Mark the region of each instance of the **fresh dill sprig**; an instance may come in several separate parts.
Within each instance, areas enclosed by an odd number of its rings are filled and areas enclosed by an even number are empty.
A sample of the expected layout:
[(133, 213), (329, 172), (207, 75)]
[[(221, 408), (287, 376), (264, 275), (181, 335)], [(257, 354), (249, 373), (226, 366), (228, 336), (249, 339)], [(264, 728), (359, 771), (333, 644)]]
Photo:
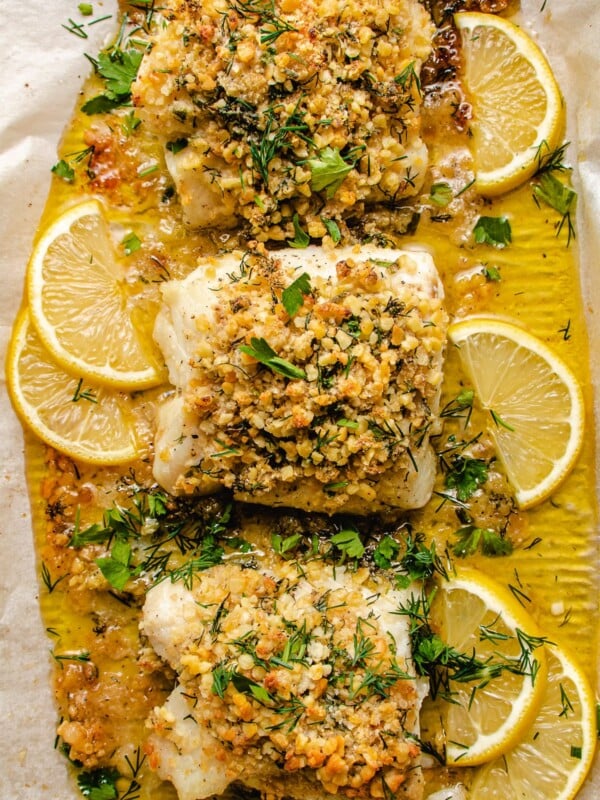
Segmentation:
[[(539, 669), (539, 663), (533, 654), (536, 649), (547, 643), (546, 638), (529, 635), (518, 629), (514, 632), (519, 646), (519, 656), (511, 657), (496, 653), (480, 659), (474, 650), (468, 653), (462, 652), (446, 643), (432, 627), (431, 618), (431, 607), (432, 595), (428, 595), (426, 587), (422, 587), (420, 592), (412, 596), (394, 612), (408, 618), (413, 660), (418, 674), (429, 678), (432, 698), (440, 697), (452, 702), (455, 691), (453, 685), (457, 683), (472, 683), (474, 693), (505, 673), (526, 676), (534, 683)], [(506, 637), (503, 632), (494, 633), (493, 624), (480, 628), (480, 640), (499, 641), (513, 636)]]

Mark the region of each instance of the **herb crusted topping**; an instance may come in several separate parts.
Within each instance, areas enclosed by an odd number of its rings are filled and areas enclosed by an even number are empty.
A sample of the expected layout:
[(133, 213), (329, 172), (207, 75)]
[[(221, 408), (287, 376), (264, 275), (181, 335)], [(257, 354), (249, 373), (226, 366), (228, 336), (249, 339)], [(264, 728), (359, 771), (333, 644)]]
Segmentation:
[[(418, 747), (407, 734), (416, 732), (420, 690), (409, 657), (406, 620), (395, 612), (403, 596), (384, 582), (374, 585), (367, 570), (353, 571), (326, 566), (319, 560), (300, 565), (296, 562), (278, 562), (273, 571), (243, 570), (232, 564), (215, 567), (201, 576), (190, 594), (179, 584), (162, 583), (149, 593), (144, 613), (144, 629), (156, 648), (179, 674), (181, 692), (187, 698), (189, 714), (200, 728), (207, 729), (206, 750), (219, 759), (220, 747), (233, 747), (236, 759), (227, 758), (229, 780), (235, 780), (235, 772), (290, 775), (298, 771), (310, 772), (326, 792), (377, 792), (384, 781), (394, 793), (401, 785), (411, 798), (410, 786), (419, 784)], [(153, 713), (152, 756), (160, 763), (164, 739), (180, 736), (168, 704)], [(169, 603), (184, 620), (166, 632)]]
[[(260, 246), (242, 255), (239, 269), (211, 283), (211, 304), (202, 310), (192, 304), (189, 325), (195, 329), (184, 335), (192, 367), (179, 383), (189, 420), (179, 433), (198, 442), (197, 460), (172, 479), (176, 492), (202, 490), (207, 479), (255, 499), (277, 486), (291, 487), (308, 478), (321, 498), (314, 507), (340, 508), (353, 495), (367, 503), (376, 499), (378, 480), (387, 473), (416, 474), (436, 412), (441, 379), (446, 320), (435, 270), (416, 255), (386, 250), (344, 251), (329, 259), (310, 251), (298, 258), (285, 251), (270, 254)], [(159, 465), (177, 463), (171, 440), (158, 441)], [(193, 291), (193, 282), (169, 287), (167, 297), (185, 297)], [(176, 303), (165, 312), (177, 319)]]
[(179, 158), (168, 159), (189, 222), (196, 227), (230, 226), (243, 219), (255, 234), (277, 239), (293, 237), (292, 221), (295, 213), (310, 238), (322, 238), (328, 230), (320, 217), (342, 219), (368, 203), (394, 203), (417, 193), (425, 178), (428, 155), (420, 135), (421, 84), (417, 73), (430, 52), (433, 29), (427, 13), (416, 0), (395, 0), (391, 3), (326, 0), (219, 0), (202, 4), (170, 0), (160, 6), (166, 23), (156, 27), (133, 88), (133, 100), (150, 130), (173, 141), (184, 137), (189, 143)]

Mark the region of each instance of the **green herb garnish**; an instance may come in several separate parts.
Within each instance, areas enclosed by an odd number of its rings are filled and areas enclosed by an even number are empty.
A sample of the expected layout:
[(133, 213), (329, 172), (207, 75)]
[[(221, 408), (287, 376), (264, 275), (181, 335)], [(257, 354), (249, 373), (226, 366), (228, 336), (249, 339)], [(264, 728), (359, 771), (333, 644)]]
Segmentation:
[(482, 271), (484, 276), (488, 281), (493, 282), (500, 282), (502, 277), (498, 268), (494, 266), (484, 266)]
[(60, 159), (50, 170), (58, 177), (65, 181), (70, 183), (74, 181), (75, 175), (75, 171), (64, 159)]
[(124, 117), (123, 122), (121, 127), (126, 136), (131, 136), (136, 129), (141, 125), (142, 121), (140, 118), (136, 117), (134, 111), (131, 111)]
[(430, 200), (435, 204), (441, 207), (446, 207), (451, 201), (453, 197), (452, 187), (446, 182), (433, 183), (430, 190)]
[(174, 140), (168, 141), (166, 144), (166, 149), (175, 155), (180, 152), (188, 146), (188, 138), (179, 138)]
[(501, 418), (499, 414), (492, 409), (489, 409), (489, 412), (496, 427), (501, 427), (509, 431), (514, 432), (515, 428), (513, 427), (507, 422)]
[(394, 82), (401, 87), (403, 91), (410, 91), (413, 85), (415, 85), (419, 94), (421, 94), (421, 84), (420, 79), (415, 69), (415, 62), (413, 61), (408, 64), (394, 79)]
[(361, 540), (359, 532), (355, 529), (345, 529), (332, 536), (330, 541), (346, 556), (357, 559), (361, 557), (365, 553), (365, 548)]
[(77, 777), (77, 781), (79, 789), (82, 795), (90, 800), (113, 800), (118, 797), (116, 783), (120, 776), (119, 772), (113, 768), (101, 768), (91, 771), (85, 771), (80, 773)]
[(389, 569), (396, 560), (401, 548), (400, 543), (390, 536), (386, 534), (378, 543), (373, 553), (373, 559), (375, 564), (382, 569)]
[(359, 423), (353, 420), (350, 420), (343, 418), (336, 421), (336, 425), (338, 426), (347, 428), (351, 430), (357, 430), (359, 427)]
[(538, 205), (540, 200), (558, 212), (561, 216), (561, 220), (557, 227), (557, 236), (566, 223), (568, 234), (567, 245), (575, 235), (575, 229), (571, 219), (571, 211), (575, 209), (576, 192), (568, 186), (562, 183), (551, 171), (541, 173), (538, 179), (539, 183), (534, 186), (533, 191), (534, 198)]
[(460, 391), (458, 395), (446, 404), (440, 413), (440, 418), (459, 418), (464, 419), (464, 428), (468, 426), (471, 416), (473, 408), (474, 396), (473, 390), (465, 390)]
[(287, 361), (279, 357), (276, 353), (269, 345), (264, 338), (251, 337), (251, 346), (245, 345), (240, 345), (238, 349), (245, 354), (250, 356), (267, 367), (272, 371), (282, 375), (290, 379), (296, 379), (307, 380), (306, 372)]
[(322, 221), (328, 233), (334, 244), (340, 243), (341, 238), (341, 233), (339, 227), (335, 221), (321, 216), (321, 221)]
[(302, 541), (302, 535), (298, 533), (285, 537), (275, 533), (272, 535), (271, 540), (273, 548), (276, 553), (285, 557), (296, 549), (297, 545)]
[(79, 380), (73, 396), (71, 399), (72, 402), (77, 402), (80, 400), (86, 400), (92, 403), (97, 403), (98, 400), (93, 389), (82, 389), (83, 382), (83, 378), (80, 378)]
[(452, 549), (453, 554), (462, 558), (474, 554), (479, 549), (485, 556), (494, 556), (509, 555), (512, 551), (512, 543), (499, 533), (491, 529), (485, 529), (479, 528), (473, 525), (467, 525), (457, 530), (454, 534), (460, 538)]
[(117, 46), (113, 46), (108, 50), (99, 54), (97, 59), (89, 58), (97, 73), (104, 81), (105, 91), (87, 101), (82, 107), (83, 112), (90, 115), (109, 112), (121, 106), (129, 104), (131, 100), (131, 86), (137, 75), (143, 56), (143, 52), (134, 48), (123, 50)]
[(123, 247), (125, 254), (128, 256), (132, 254), (140, 249), (142, 245), (140, 238), (133, 232), (131, 232), (123, 238), (121, 243)]
[(304, 303), (304, 297), (311, 293), (310, 277), (308, 273), (303, 273), (286, 288), (282, 291), (282, 303), (290, 317), (294, 317)]
[(324, 149), (315, 157), (308, 159), (307, 163), (311, 170), (311, 190), (318, 192), (325, 189), (327, 199), (332, 198), (346, 177), (353, 168), (354, 164), (346, 162), (342, 157), (338, 149), (329, 146)]
[(402, 588), (407, 588), (414, 580), (422, 581), (432, 577), (436, 573), (447, 579), (448, 573), (436, 551), (435, 542), (427, 546), (425, 542), (425, 536), (422, 532), (413, 533), (410, 529), (403, 534), (405, 552), (398, 561), (403, 574), (397, 575), (397, 583)]
[(503, 248), (512, 242), (512, 235), (510, 223), (506, 216), (497, 217), (481, 216), (478, 220), (473, 230), (474, 237), (476, 242), (488, 244), (499, 248)]
[(96, 559), (96, 562), (105, 579), (118, 591), (122, 591), (129, 580), (137, 576), (141, 570), (140, 566), (133, 568), (130, 566), (132, 552), (131, 545), (127, 542), (117, 539), (113, 544), (109, 556)]
[(294, 239), (288, 240), (288, 244), (292, 247), (299, 249), (304, 249), (310, 244), (310, 238), (306, 232), (301, 227), (298, 214), (294, 214), (292, 221), (294, 229)]
[(475, 459), (458, 455), (454, 455), (452, 459), (451, 470), (445, 475), (445, 487), (449, 489), (455, 489), (457, 498), (462, 502), (465, 502), (474, 494), (478, 487), (486, 482), (488, 477), (488, 466), (486, 462), (480, 459)]

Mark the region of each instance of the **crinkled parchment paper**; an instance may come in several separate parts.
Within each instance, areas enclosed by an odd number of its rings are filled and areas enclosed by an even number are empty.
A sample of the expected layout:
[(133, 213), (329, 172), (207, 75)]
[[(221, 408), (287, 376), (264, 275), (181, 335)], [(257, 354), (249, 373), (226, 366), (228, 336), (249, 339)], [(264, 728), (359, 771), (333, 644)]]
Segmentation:
[[(2, 82), (0, 122), (0, 344), (3, 362), (12, 322), (21, 302), (24, 271), (34, 231), (45, 201), (58, 141), (77, 100), (77, 92), (89, 67), (83, 53), (95, 54), (115, 28), (116, 0), (93, 1), (94, 17), (81, 17), (76, 0), (0, 0), (0, 58)], [(78, 794), (67, 779), (64, 759), (53, 751), (56, 717), (49, 687), (49, 644), (42, 627), (37, 604), (37, 587), (27, 494), (24, 479), (22, 430), (12, 411), (2, 378), (0, 389), (0, 792), (0, 800), (69, 800)], [(569, 162), (576, 168), (574, 178), (579, 195), (578, 242), (582, 255), (582, 280), (591, 335), (595, 386), (600, 385), (600, 312), (600, 271), (596, 262), (600, 249), (600, 115), (597, 85), (600, 72), (600, 2), (594, 0), (523, 0), (524, 24), (535, 33), (548, 54), (568, 103)], [(83, 23), (110, 13), (113, 19), (84, 27), (89, 39), (79, 38), (62, 27), (70, 18)], [(581, 800), (600, 797), (600, 768), (581, 793)]]

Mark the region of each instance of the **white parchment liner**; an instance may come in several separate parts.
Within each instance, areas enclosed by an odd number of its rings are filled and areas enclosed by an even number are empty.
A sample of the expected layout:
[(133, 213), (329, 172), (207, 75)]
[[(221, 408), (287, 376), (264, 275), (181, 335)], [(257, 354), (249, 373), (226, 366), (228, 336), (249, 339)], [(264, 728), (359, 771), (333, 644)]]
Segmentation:
[[(24, 271), (37, 221), (45, 204), (56, 147), (77, 100), (76, 94), (90, 66), (82, 53), (94, 54), (115, 28), (116, 1), (93, 2), (94, 17), (81, 17), (75, 0), (0, 0), (0, 72), (2, 84), (0, 115), (0, 352), (4, 358), (14, 316), (21, 302)], [(24, 479), (22, 430), (12, 411), (2, 375), (0, 392), (0, 800), (69, 800), (80, 797), (67, 778), (64, 759), (53, 750), (56, 715), (50, 691), (48, 643), (39, 616), (28, 499)], [(568, 104), (569, 161), (577, 168), (574, 179), (579, 195), (578, 217), (583, 286), (590, 332), (595, 387), (600, 386), (600, 270), (596, 262), (600, 254), (600, 98), (597, 81), (600, 74), (600, 2), (590, 0), (523, 0), (523, 23), (536, 36), (548, 54)], [(70, 18), (83, 23), (110, 13), (113, 19), (85, 28), (89, 39), (80, 39), (62, 27)], [(581, 800), (600, 797), (600, 770), (599, 766), (580, 794)]]

